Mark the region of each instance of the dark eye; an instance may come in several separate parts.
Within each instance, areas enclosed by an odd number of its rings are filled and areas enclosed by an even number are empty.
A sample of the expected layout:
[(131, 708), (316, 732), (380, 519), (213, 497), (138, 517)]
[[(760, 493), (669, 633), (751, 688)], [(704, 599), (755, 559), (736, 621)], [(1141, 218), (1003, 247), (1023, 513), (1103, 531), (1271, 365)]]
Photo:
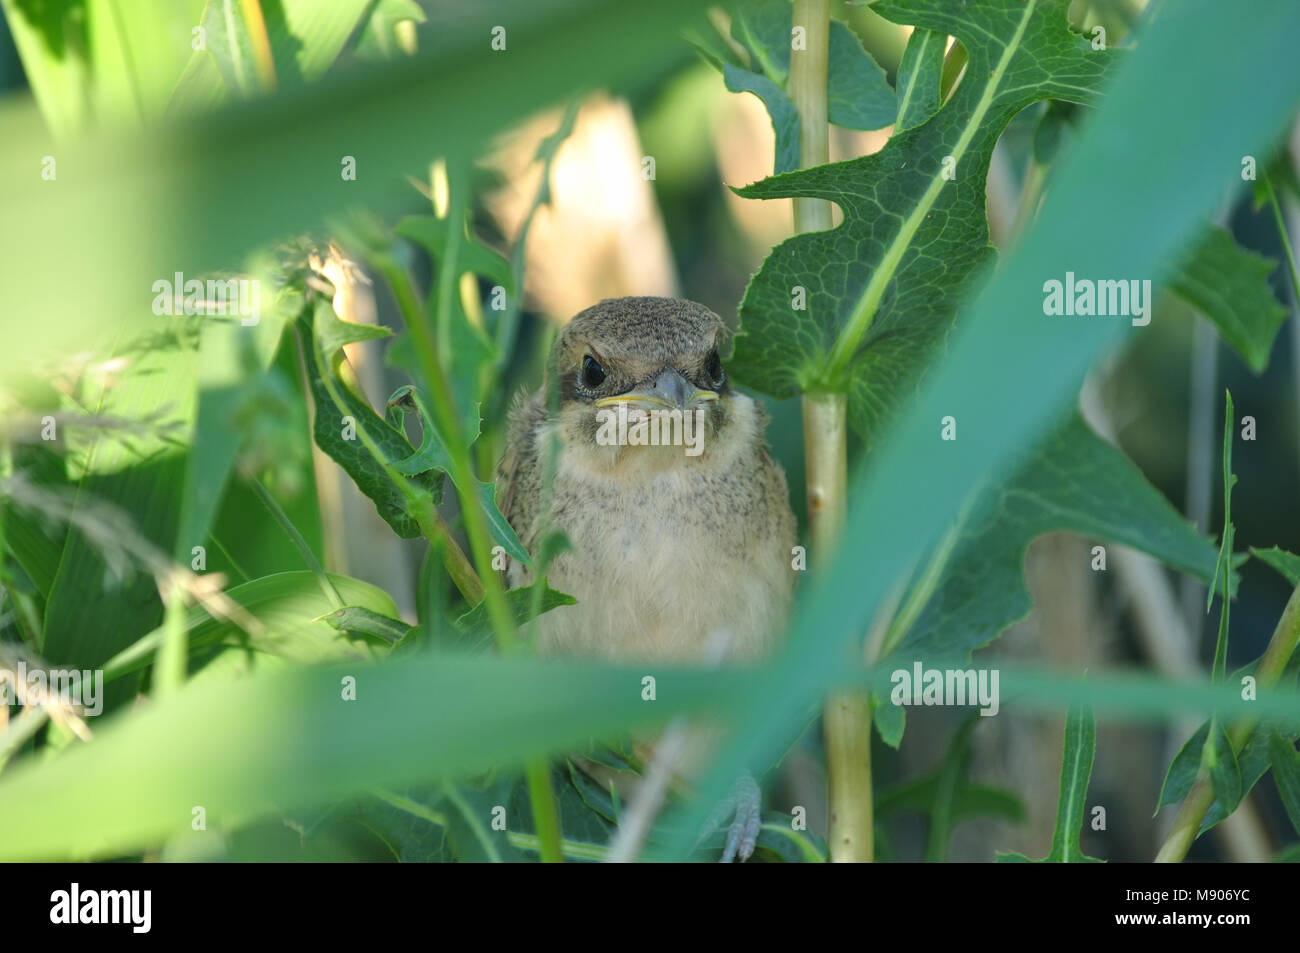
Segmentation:
[(723, 372), (719, 356), (715, 349), (710, 355), (706, 367), (706, 371), (712, 383), (716, 386), (722, 384)]
[(583, 360), (581, 373), (582, 383), (589, 388), (599, 387), (606, 380), (606, 372), (592, 356), (586, 355)]

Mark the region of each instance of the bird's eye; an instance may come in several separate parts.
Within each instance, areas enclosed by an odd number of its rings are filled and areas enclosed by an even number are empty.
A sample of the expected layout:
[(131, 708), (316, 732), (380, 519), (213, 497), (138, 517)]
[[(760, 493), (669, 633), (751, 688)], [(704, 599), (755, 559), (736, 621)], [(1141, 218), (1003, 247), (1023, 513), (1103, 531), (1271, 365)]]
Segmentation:
[(582, 382), (587, 388), (597, 388), (605, 381), (607, 375), (602, 366), (591, 355), (586, 355), (583, 360), (581, 372)]
[(716, 386), (722, 384), (723, 375), (723, 371), (718, 353), (715, 349), (710, 355), (706, 367), (706, 371), (712, 383)]

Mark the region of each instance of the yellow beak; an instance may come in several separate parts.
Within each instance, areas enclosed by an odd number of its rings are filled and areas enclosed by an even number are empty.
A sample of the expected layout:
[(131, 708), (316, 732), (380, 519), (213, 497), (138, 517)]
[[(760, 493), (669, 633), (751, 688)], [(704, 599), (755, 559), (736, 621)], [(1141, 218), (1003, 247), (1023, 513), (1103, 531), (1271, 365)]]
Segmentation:
[(714, 391), (697, 388), (674, 368), (664, 368), (649, 385), (638, 387), (621, 394), (598, 399), (594, 402), (597, 407), (604, 408), (624, 403), (631, 407), (649, 411), (658, 410), (685, 409), (703, 402), (719, 400), (719, 394)]

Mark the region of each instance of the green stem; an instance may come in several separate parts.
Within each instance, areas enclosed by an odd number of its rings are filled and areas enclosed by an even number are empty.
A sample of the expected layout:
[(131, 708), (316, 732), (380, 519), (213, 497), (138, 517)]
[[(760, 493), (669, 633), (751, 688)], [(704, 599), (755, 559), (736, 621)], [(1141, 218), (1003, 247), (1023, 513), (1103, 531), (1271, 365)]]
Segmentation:
[[(870, 698), (866, 692), (852, 691), (832, 694), (825, 702), (823, 724), (827, 763), (830, 826), (828, 840), (831, 861), (870, 862), (874, 852), (870, 752), (871, 726)], [(822, 567), (832, 559), (846, 516), (847, 472), (847, 398), (843, 392), (808, 394), (803, 396), (807, 506), (815, 566)], [(829, 0), (795, 0), (792, 23), (805, 29), (806, 49), (792, 52), (789, 91), (800, 117), (801, 168), (809, 168), (827, 163), (829, 156), (829, 131), (827, 115), (827, 86), (829, 27)], [(832, 222), (830, 203), (819, 199), (796, 198), (794, 202), (794, 220), (796, 232), (827, 230)]]
[(1263, 185), (1271, 205), (1279, 233), (1279, 237), (1286, 255), (1287, 263), (1294, 292), (1300, 302), (1300, 277), (1297, 273), (1295, 257), (1279, 203), (1269, 178), (1266, 174), (1263, 179)]
[(314, 576), (326, 598), (336, 610), (347, 605), (317, 559), (310, 546), (300, 532), (267, 489), (255, 478), (251, 478), (246, 481), (291, 541)]
[[(1213, 785), (1203, 766), (1195, 782), (1182, 803), (1171, 831), (1154, 860), (1161, 863), (1177, 863), (1182, 861), (1198, 835), (1206, 814), (1215, 801)], [(1261, 691), (1277, 686), (1300, 640), (1300, 585), (1293, 591), (1256, 670), (1257, 689)], [(1235, 755), (1239, 754), (1249, 740), (1258, 722), (1257, 718), (1247, 718), (1234, 723), (1227, 735)]]
[(186, 621), (185, 590), (179, 579), (169, 574), (163, 587), (167, 590), (163, 593), (165, 609), (162, 640), (155, 660), (153, 676), (155, 697), (161, 698), (173, 693), (183, 685), (187, 669), (188, 640)]
[[(389, 255), (376, 255), (376, 265), (389, 283), (415, 347), (430, 394), (435, 424), (444, 437), (450, 459), (453, 484), (466, 490), (458, 495), (475, 568), (484, 588), (484, 599), (501, 654), (512, 655), (520, 648), (517, 628), (498, 575), (492, 566), (492, 540), (478, 495), (471, 491), (477, 484), (447, 371), (446, 350), (430, 331), (408, 276)], [(547, 762), (543, 757), (528, 760), (526, 770), (530, 801), (538, 836), (542, 839), (542, 861), (562, 863), (561, 831)], [(439, 279), (439, 329), (449, 327), (451, 300), (450, 295), (455, 276), (454, 264), (463, 230), (456, 181), (451, 181), (453, 199), (449, 205), (447, 240)]]
[[(454, 484), (458, 487), (473, 487), (475, 483), (463, 430), (459, 421), (445, 366), (410, 281), (404, 270), (389, 255), (376, 255), (373, 262), (389, 284), (415, 346), (425, 380), (429, 388), (434, 423), (445, 438)], [(480, 503), (475, 495), (469, 492), (460, 494), (462, 514), (469, 539), (473, 565), (482, 584), (489, 617), (493, 624), (499, 649), (505, 654), (512, 654), (518, 647), (517, 629), (498, 576), (491, 563), (492, 541)], [(455, 228), (449, 231), (448, 246), (456, 244)]]
[(545, 758), (528, 760), (525, 771), (533, 819), (540, 842), (540, 856), (543, 863), (564, 863), (561, 824), (556, 801), (550, 779), (550, 764)]

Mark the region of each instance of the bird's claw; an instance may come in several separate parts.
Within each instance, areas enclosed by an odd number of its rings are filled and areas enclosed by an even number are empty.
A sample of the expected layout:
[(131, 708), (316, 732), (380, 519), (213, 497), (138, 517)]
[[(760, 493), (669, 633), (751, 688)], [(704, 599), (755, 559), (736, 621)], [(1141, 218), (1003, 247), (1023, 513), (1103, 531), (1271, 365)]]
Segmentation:
[(706, 821), (700, 838), (723, 826), (730, 819), (726, 842), (720, 863), (745, 862), (754, 852), (761, 827), (761, 791), (755, 779), (748, 773), (737, 779), (729, 796), (717, 805)]

